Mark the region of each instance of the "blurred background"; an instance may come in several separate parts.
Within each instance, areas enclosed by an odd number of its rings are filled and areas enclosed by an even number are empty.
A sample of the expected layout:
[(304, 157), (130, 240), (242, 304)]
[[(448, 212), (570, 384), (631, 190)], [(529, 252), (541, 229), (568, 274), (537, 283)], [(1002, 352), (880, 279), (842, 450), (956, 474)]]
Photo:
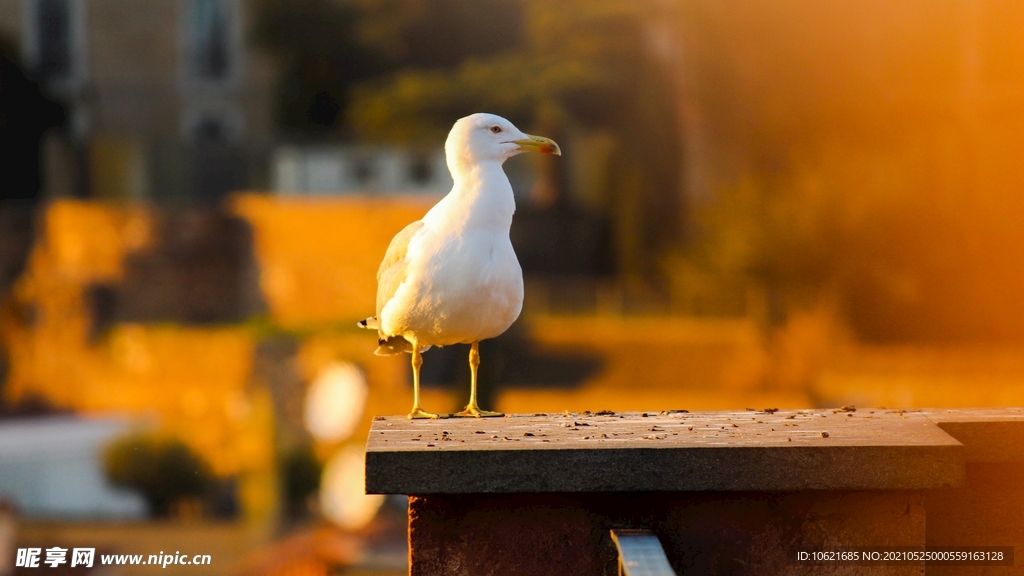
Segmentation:
[[(0, 0), (0, 539), (0, 557), (16, 546), (95, 546), (101, 554), (211, 553), (213, 566), (187, 568), (188, 574), (405, 574), (405, 500), (363, 496), (362, 448), (373, 415), (405, 413), (412, 404), (408, 357), (373, 357), (374, 336), (354, 324), (373, 312), (376, 269), (393, 234), (422, 215), (451, 185), (441, 145), (454, 120), (484, 110), (560, 142), (562, 158), (515, 157), (505, 165), (518, 199), (512, 239), (526, 276), (525, 312), (509, 333), (482, 346), (481, 404), (507, 412), (828, 407), (846, 405), (900, 407), (1020, 406), (1024, 402), (1024, 6), (1014, 0), (754, 0)], [(433, 411), (457, 411), (469, 394), (465, 348), (458, 346), (426, 353), (424, 406)], [(121, 566), (102, 574), (142, 574), (153, 568)]]

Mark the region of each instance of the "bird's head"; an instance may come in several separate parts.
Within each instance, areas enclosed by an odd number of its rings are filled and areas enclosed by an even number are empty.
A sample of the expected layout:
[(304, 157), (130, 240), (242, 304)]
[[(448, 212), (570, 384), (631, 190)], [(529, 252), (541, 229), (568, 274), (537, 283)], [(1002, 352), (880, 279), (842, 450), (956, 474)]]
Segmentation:
[(532, 151), (547, 154), (561, 155), (560, 149), (555, 142), (547, 138), (525, 134), (504, 118), (492, 114), (478, 113), (460, 119), (455, 123), (446, 140), (445, 149), (450, 164), (454, 161), (460, 164), (467, 163), (474, 164), (489, 161), (503, 162), (509, 158), (523, 152)]

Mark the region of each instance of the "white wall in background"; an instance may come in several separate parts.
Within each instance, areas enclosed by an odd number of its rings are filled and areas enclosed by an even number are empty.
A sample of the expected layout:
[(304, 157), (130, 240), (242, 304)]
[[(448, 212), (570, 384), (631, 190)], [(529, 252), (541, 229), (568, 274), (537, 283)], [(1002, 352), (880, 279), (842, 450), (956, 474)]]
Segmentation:
[(309, 146), (288, 145), (276, 148), (272, 160), (272, 188), (281, 195), (321, 195), (363, 193), (376, 194), (443, 194), (449, 191), (453, 183), (445, 162), (443, 150), (421, 150), (383, 147)]
[(140, 518), (146, 515), (146, 504), (142, 497), (131, 491), (115, 488), (107, 483), (103, 469), (103, 450), (109, 442), (129, 432), (131, 426), (128, 420), (119, 418), (86, 419), (63, 416), (53, 417), (14, 419), (0, 422), (0, 498), (14, 502), (24, 517), (73, 517)]

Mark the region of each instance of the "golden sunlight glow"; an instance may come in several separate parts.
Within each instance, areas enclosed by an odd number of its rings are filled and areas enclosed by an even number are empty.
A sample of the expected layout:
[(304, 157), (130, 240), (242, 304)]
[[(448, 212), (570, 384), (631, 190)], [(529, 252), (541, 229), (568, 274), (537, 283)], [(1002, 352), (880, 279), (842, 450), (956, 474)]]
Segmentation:
[(305, 403), (305, 417), (307, 429), (318, 441), (343, 441), (351, 435), (359, 423), (365, 408), (368, 391), (365, 375), (356, 365), (349, 362), (331, 362), (322, 369), (308, 390)]
[(343, 528), (353, 530), (363, 527), (375, 516), (385, 499), (384, 495), (369, 495), (365, 493), (365, 453), (361, 447), (349, 446), (331, 458), (324, 470), (321, 486), (320, 497), (321, 509), (324, 515), (333, 522)]

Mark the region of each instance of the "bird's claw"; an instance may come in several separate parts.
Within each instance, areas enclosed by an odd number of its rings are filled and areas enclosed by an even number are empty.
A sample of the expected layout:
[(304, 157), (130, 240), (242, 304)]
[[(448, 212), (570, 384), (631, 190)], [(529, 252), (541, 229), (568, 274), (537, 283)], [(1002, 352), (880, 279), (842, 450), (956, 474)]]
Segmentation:
[(435, 419), (439, 418), (439, 414), (428, 412), (420, 408), (414, 408), (407, 416), (408, 419)]

